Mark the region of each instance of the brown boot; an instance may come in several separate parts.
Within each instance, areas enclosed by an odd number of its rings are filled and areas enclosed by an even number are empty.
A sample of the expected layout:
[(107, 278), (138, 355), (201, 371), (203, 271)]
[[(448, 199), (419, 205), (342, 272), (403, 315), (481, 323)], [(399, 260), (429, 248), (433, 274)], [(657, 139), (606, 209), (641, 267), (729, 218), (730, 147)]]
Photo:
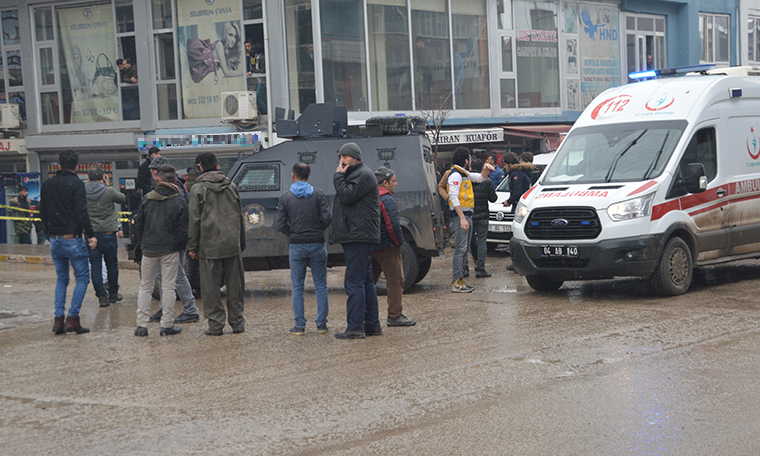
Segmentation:
[(80, 334), (89, 333), (90, 330), (81, 326), (80, 321), (80, 316), (69, 316), (66, 321), (65, 330), (67, 332), (75, 332), (76, 334)]
[(53, 327), (53, 331), (56, 335), (65, 333), (64, 322), (65, 317), (63, 316), (59, 316), (61, 317), (55, 317), (54, 325)]

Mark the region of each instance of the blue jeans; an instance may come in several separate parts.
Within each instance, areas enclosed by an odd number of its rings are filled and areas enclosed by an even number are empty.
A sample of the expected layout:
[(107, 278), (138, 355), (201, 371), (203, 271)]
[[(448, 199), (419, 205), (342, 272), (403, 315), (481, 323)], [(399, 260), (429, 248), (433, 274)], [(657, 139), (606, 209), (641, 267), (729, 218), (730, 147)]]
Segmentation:
[(311, 268), (317, 302), (317, 316), (315, 320), (316, 325), (319, 326), (327, 323), (328, 307), (328, 297), (326, 281), (327, 263), (327, 252), (325, 243), (313, 243), (311, 244), (290, 244), (289, 251), (289, 259), (292, 287), (292, 308), (296, 327), (305, 329), (306, 321), (304, 314), (304, 284), (307, 265)]
[(50, 251), (55, 266), (57, 277), (55, 292), (55, 317), (65, 316), (65, 302), (67, 287), (69, 283), (69, 263), (74, 268), (76, 283), (72, 296), (69, 316), (78, 316), (89, 282), (89, 269), (88, 265), (89, 259), (88, 246), (82, 237), (74, 239), (50, 239)]
[(91, 268), (92, 283), (97, 297), (106, 296), (107, 294), (103, 285), (102, 264), (101, 258), (105, 261), (109, 286), (108, 290), (108, 294), (115, 294), (119, 291), (118, 279), (117, 236), (114, 234), (99, 232), (94, 234), (97, 240), (97, 247), (89, 251), (89, 256)]
[(347, 296), (347, 331), (363, 331), (367, 328), (373, 328), (380, 327), (377, 295), (373, 279), (371, 253), (377, 245), (362, 243), (341, 244), (345, 253), (346, 268), (344, 282), (344, 286)]

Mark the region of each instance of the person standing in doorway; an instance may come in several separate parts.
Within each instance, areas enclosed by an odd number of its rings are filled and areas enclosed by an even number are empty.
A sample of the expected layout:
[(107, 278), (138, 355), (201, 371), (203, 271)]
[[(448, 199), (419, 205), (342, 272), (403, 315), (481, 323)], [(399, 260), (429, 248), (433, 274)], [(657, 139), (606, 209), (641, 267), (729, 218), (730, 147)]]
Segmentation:
[[(89, 329), (81, 326), (79, 313), (89, 282), (89, 249), (94, 249), (98, 244), (90, 221), (87, 209), (85, 185), (75, 173), (79, 156), (76, 151), (68, 150), (59, 154), (59, 169), (54, 177), (45, 181), (41, 187), (40, 200), (40, 213), (45, 232), (49, 234), (51, 256), (54, 262), (57, 276), (55, 292), (55, 320), (53, 331), (56, 335), (71, 332), (78, 334), (88, 333)], [(76, 279), (76, 285), (73, 292), (68, 317), (64, 323), (66, 291), (69, 281), (69, 263), (73, 267)], [(82, 238), (83, 231), (88, 241)]]
[(332, 219), (328, 202), (322, 190), (307, 183), (310, 173), (310, 167), (304, 163), (297, 163), (292, 170), (292, 183), (289, 191), (282, 194), (279, 199), (275, 221), (277, 230), (289, 237), (289, 259), (292, 287), (292, 303), (295, 325), (288, 333), (298, 336), (305, 334), (306, 319), (304, 315), (304, 283), (307, 265), (311, 268), (317, 302), (317, 316), (315, 322), (319, 334), (327, 334), (328, 297), (326, 280), (328, 256), (324, 239), (324, 231), (330, 224)]

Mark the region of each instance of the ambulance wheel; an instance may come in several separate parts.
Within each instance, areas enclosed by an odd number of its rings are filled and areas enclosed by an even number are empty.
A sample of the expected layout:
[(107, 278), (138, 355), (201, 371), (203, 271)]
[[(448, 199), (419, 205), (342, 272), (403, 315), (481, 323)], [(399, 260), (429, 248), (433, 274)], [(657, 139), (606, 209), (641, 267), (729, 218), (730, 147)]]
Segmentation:
[(653, 288), (658, 294), (666, 296), (673, 296), (685, 294), (691, 283), (693, 275), (693, 261), (690, 249), (687, 243), (679, 237), (674, 237), (668, 241), (658, 262), (658, 266), (650, 279)]
[(563, 282), (562, 280), (551, 279), (545, 276), (541, 275), (530, 275), (525, 277), (528, 283), (534, 290), (543, 292), (550, 291), (556, 291), (562, 286)]
[(404, 278), (404, 289), (405, 291), (411, 288), (416, 283), (415, 281), (419, 273), (419, 261), (417, 255), (408, 242), (401, 245), (401, 253)]
[(425, 257), (425, 259), (418, 263), (418, 273), (416, 279), (414, 283), (418, 283), (423, 280), (429, 271), (431, 267), (432, 259), (431, 257)]

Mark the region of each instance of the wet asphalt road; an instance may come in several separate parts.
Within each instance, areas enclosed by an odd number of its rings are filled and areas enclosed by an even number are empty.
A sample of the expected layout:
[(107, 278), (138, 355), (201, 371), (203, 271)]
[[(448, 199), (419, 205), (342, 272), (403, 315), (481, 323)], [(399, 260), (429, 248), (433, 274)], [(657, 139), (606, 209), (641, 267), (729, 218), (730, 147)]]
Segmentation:
[[(697, 275), (697, 282), (685, 297), (659, 298), (640, 280), (624, 279), (591, 283), (569, 282), (557, 293), (541, 294), (530, 290), (522, 277), (504, 272), (507, 256), (498, 253), (487, 262), (493, 278), (469, 280), (478, 289), (471, 295), (450, 294), (450, 258), (435, 259), (430, 275), (404, 297), (405, 314), (419, 322), (414, 328), (384, 328), (384, 336), (352, 341), (337, 341), (331, 334), (346, 327), (342, 268), (328, 270), (330, 293), (330, 335), (317, 335), (314, 325), (315, 297), (307, 281), (307, 336), (288, 336), (291, 324), (288, 270), (246, 274), (246, 333), (233, 336), (228, 326), (223, 337), (203, 336), (204, 323), (186, 324), (180, 336), (158, 337), (158, 323), (151, 323), (149, 338), (133, 337), (138, 277), (136, 270), (122, 270), (123, 303), (100, 310), (90, 287), (81, 317), (91, 334), (56, 336), (51, 333), (55, 274), (52, 266), (0, 263), (0, 361), (0, 455), (52, 454), (311, 455), (398, 454), (422, 455), (760, 455), (760, 319), (758, 313), (760, 263), (754, 261), (712, 268)], [(381, 319), (385, 318), (385, 296), (380, 297)]]

